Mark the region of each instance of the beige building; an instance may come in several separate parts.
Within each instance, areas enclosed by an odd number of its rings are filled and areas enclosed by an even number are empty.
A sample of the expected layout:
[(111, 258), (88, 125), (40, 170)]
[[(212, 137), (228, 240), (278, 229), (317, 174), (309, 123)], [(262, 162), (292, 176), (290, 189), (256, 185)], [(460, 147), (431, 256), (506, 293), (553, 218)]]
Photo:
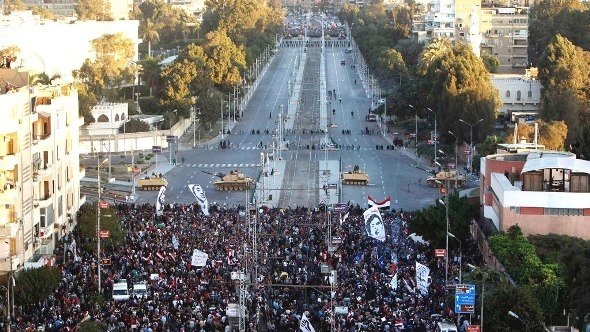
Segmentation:
[[(37, 6), (46, 8), (57, 16), (68, 17), (72, 17), (76, 16), (75, 10), (78, 2), (77, 0), (23, 0), (25, 4)], [(110, 4), (110, 13), (114, 20), (125, 20), (129, 18), (129, 12), (133, 10), (133, 0), (107, 0)]]
[(5, 69), (0, 71), (0, 115), (3, 123), (0, 128), (0, 272), (22, 268), (26, 262), (37, 261), (50, 257), (58, 240), (71, 231), (75, 224), (75, 217), (79, 207), (86, 199), (80, 195), (80, 179), (85, 175), (79, 164), (78, 143), (79, 128), (83, 123), (83, 119), (79, 117), (77, 91), (66, 85), (46, 86), (28, 86), (28, 73)]
[(481, 17), (480, 30), (482, 35), (481, 46), (481, 54), (485, 53), (497, 56), (499, 60), (499, 73), (511, 73), (516, 72), (523, 73), (528, 64), (528, 8), (506, 7), (508, 8), (483, 8), (481, 12)]

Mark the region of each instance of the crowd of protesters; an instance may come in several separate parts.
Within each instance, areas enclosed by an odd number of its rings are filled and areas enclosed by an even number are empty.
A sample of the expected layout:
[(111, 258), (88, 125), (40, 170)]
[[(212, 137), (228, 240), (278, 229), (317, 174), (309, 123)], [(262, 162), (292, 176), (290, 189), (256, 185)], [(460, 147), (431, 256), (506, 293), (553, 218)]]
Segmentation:
[[(62, 281), (53, 294), (38, 304), (16, 308), (13, 324), (17, 331), (79, 331), (79, 324), (86, 320), (101, 322), (111, 331), (237, 331), (237, 318), (229, 318), (227, 305), (239, 302), (239, 286), (234, 273), (242, 270), (247, 260), (251, 280), (245, 300), (248, 311), (246, 331), (299, 331), (300, 317), (305, 311), (316, 331), (383, 331), (433, 331), (434, 325), (440, 317), (454, 318), (445, 299), (444, 260), (434, 257), (434, 249), (427, 244), (413, 241), (408, 237), (407, 224), (409, 212), (394, 212), (383, 215), (387, 238), (383, 243), (366, 235), (361, 207), (349, 207), (349, 216), (343, 221), (342, 214), (326, 212), (323, 208), (260, 209), (257, 214), (257, 252), (247, 249), (248, 259), (243, 259), (244, 243), (250, 242), (254, 227), (247, 217), (251, 212), (241, 207), (227, 208), (211, 205), (209, 216), (204, 216), (197, 205), (167, 204), (161, 216), (156, 216), (154, 205), (122, 205), (117, 205), (117, 213), (126, 232), (124, 244), (114, 248), (103, 248), (102, 256), (111, 259), (111, 265), (102, 265), (102, 293), (107, 302), (95, 306), (98, 283), (96, 254), (80, 250), (88, 240), (75, 233), (58, 250), (70, 247), (73, 238), (78, 242), (77, 260), (69, 253), (66, 265), (58, 265), (62, 272)], [(146, 297), (131, 296), (127, 302), (111, 300), (112, 286), (121, 279), (127, 279), (130, 289), (137, 282), (147, 283), (148, 293)], [(430, 267), (431, 280), (426, 296), (416, 290), (415, 269), (416, 260)], [(193, 248), (209, 254), (206, 267), (191, 266)], [(328, 217), (334, 249), (328, 249)], [(456, 264), (451, 260), (450, 276), (458, 275)], [(331, 270), (337, 271), (336, 282), (331, 289)], [(396, 272), (398, 281), (396, 290), (390, 282)]]

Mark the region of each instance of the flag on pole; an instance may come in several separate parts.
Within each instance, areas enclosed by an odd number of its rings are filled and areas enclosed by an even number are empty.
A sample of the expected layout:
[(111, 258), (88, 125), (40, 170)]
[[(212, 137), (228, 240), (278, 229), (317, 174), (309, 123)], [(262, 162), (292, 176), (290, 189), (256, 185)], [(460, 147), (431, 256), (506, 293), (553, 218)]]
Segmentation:
[(157, 197), (156, 206), (156, 215), (160, 216), (163, 214), (165, 195), (166, 188), (165, 186), (161, 186)]
[(209, 214), (208, 210), (209, 206), (208, 201), (201, 186), (197, 184), (188, 184), (188, 187), (195, 197), (200, 207), (202, 212), (205, 216), (209, 216)]
[(386, 238), (384, 224), (381, 215), (377, 206), (372, 206), (363, 213), (367, 235), (376, 239), (380, 241), (385, 241)]
[(305, 314), (303, 314), (300, 322), (300, 326), (299, 327), (302, 332), (315, 332), (315, 330), (311, 324), (311, 323)]
[(416, 261), (416, 284), (418, 288), (418, 291), (423, 295), (427, 295), (428, 293), (428, 279), (430, 271), (428, 267)]
[(397, 273), (395, 273), (392, 278), (390, 282), (390, 286), (392, 289), (393, 290), (397, 290), (398, 284), (398, 282)]
[(371, 196), (368, 196), (368, 206), (370, 207), (375, 206), (378, 208), (389, 208), (391, 204), (391, 197), (389, 196), (384, 200), (379, 202), (374, 200)]
[(349, 215), (349, 212), (348, 212), (343, 216), (344, 217), (340, 216), (340, 225), (343, 225), (344, 221), (345, 223)]

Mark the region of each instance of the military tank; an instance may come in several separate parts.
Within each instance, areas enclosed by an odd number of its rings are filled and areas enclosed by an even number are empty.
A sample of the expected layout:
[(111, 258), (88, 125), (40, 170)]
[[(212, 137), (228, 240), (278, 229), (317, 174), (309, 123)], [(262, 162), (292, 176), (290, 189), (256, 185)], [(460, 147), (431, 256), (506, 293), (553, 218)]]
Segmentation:
[(435, 175), (427, 178), (428, 184), (432, 187), (443, 187), (448, 179), (450, 187), (455, 187), (459, 188), (464, 186), (466, 182), (466, 176), (459, 174), (458, 176), (455, 171), (441, 171)]
[(162, 177), (153, 175), (154, 176), (147, 176), (143, 178), (138, 179), (136, 183), (138, 188), (145, 191), (150, 190), (158, 190), (163, 186), (167, 186), (167, 180)]
[(247, 177), (242, 173), (237, 170), (232, 170), (229, 174), (225, 174), (218, 172), (212, 173), (204, 171), (204, 173), (216, 176), (220, 179), (214, 182), (214, 187), (218, 190), (247, 190), (252, 188), (254, 181), (252, 178)]
[(367, 185), (369, 181), (369, 179), (368, 174), (365, 173), (361, 171), (359, 166), (355, 165), (353, 169), (353, 170), (354, 171), (342, 172), (341, 176), (343, 185), (344, 184), (351, 185)]

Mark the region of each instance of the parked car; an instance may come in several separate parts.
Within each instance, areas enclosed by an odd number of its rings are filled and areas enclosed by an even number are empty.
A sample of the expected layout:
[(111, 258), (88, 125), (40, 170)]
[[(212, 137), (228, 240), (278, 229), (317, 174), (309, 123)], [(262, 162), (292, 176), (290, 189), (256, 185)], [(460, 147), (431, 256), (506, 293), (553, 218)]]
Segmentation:
[(127, 282), (125, 279), (121, 279), (121, 280), (113, 285), (112, 297), (114, 301), (125, 301), (129, 300), (130, 296), (128, 287)]
[(134, 283), (133, 286), (133, 296), (137, 297), (138, 298), (145, 298), (149, 295), (148, 290), (147, 284), (145, 283)]

